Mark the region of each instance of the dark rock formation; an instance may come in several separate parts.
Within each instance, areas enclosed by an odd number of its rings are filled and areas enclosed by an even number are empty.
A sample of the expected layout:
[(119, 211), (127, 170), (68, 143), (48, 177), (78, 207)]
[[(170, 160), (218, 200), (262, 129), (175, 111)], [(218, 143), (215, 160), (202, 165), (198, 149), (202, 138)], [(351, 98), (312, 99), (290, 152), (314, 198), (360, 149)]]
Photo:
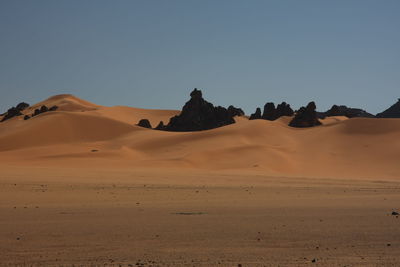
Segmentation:
[(152, 128), (152, 127), (148, 119), (141, 119), (138, 123), (137, 125), (145, 128)]
[(258, 107), (256, 111), (256, 112), (251, 115), (249, 119), (251, 120), (256, 119), (263, 119), (272, 121), (277, 119), (281, 117), (282, 116), (293, 116), (294, 113), (290, 105), (285, 102), (283, 102), (276, 107), (274, 103), (270, 102), (269, 102), (264, 105), (264, 109), (262, 114), (261, 116), (261, 111)]
[(346, 106), (342, 105), (338, 106), (337, 105), (333, 105), (328, 111), (324, 112), (318, 112), (318, 116), (319, 118), (323, 118), (333, 116), (345, 116), (349, 118), (359, 117), (374, 118), (375, 116), (369, 113), (364, 110), (356, 108), (350, 108)]
[(31, 118), (29, 115), (25, 115), (24, 118), (24, 120), (27, 120)]
[(381, 118), (400, 118), (400, 97), (397, 102), (393, 105), (384, 111), (380, 113), (377, 114), (376, 117)]
[(315, 102), (310, 102), (306, 107), (302, 107), (297, 111), (295, 116), (291, 121), (288, 126), (302, 128), (307, 127), (311, 127), (316, 126), (321, 124), (321, 123), (318, 119), (316, 111), (316, 107)]
[(153, 129), (160, 130), (165, 130), (165, 126), (166, 127), (163, 122), (164, 121), (160, 121), (159, 124)]
[(276, 110), (274, 103), (270, 102), (269, 102), (264, 105), (263, 115), (262, 113), (262, 119), (274, 121), (277, 117)]
[(15, 107), (10, 108), (7, 112), (2, 115), (4, 116), (3, 119), (0, 121), (2, 122), (17, 116), (24, 115), (20, 112), (29, 107), (29, 104), (25, 103), (26, 102), (21, 102)]
[(8, 110), (5, 114), (2, 120), (0, 121), (3, 122), (14, 117), (22, 115), (21, 110), (20, 110), (15, 107), (13, 107), (9, 109)]
[(20, 103), (16, 106), (17, 109), (21, 111), (29, 107), (30, 105), (28, 103), (22, 102)]
[(39, 108), (41, 109), (35, 109), (34, 113), (32, 114), (32, 118), (33, 117), (46, 112), (53, 111), (57, 110), (58, 108), (57, 106), (53, 106), (50, 108), (48, 108), (48, 107), (44, 105)]
[(293, 110), (290, 106), (290, 105), (285, 102), (283, 102), (277, 106), (276, 112), (278, 116), (278, 118), (282, 116), (292, 116), (294, 115), (294, 111)]
[(170, 131), (198, 131), (211, 129), (235, 123), (233, 117), (226, 108), (218, 106), (216, 107), (212, 104), (204, 100), (202, 96), (202, 91), (195, 89), (190, 94), (191, 98), (184, 106), (180, 114), (171, 118), (169, 122), (165, 127), (165, 130)]
[(251, 114), (249, 120), (261, 119), (262, 117), (261, 113), (261, 109), (259, 108), (257, 108), (255, 112), (256, 113)]
[(235, 106), (230, 105), (227, 110), (228, 110), (229, 115), (233, 117), (237, 116), (241, 116), (245, 115), (244, 111), (242, 109), (234, 107)]
[(58, 108), (58, 106), (52, 106), (51, 109), (50, 107), (48, 111), (56, 111)]

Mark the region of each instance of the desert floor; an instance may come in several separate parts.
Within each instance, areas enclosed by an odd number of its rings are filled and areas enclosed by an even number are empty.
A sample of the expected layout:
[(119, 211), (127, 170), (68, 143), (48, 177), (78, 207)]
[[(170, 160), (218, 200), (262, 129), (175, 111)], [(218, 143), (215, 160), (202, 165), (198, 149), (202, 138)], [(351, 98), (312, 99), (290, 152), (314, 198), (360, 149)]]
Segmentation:
[(7, 168), (3, 166), (0, 184), (0, 260), (2, 265), (49, 266), (139, 266), (365, 266), (400, 266), (400, 218), (390, 215), (392, 211), (400, 208), (400, 182), (395, 180), (369, 179), (344, 179), (271, 177), (252, 172), (206, 171), (183, 171), (171, 169), (103, 169), (26, 167)]

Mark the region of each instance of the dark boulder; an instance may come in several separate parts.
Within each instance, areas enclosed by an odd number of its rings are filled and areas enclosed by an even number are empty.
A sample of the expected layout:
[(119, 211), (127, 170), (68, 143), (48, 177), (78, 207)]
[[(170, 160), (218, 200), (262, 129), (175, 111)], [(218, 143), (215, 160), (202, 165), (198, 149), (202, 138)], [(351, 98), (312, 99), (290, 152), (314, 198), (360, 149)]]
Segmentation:
[(227, 110), (228, 110), (229, 115), (233, 117), (237, 116), (241, 116), (245, 115), (244, 111), (242, 109), (234, 107), (235, 106), (230, 105)]
[(165, 127), (165, 130), (170, 131), (198, 131), (211, 129), (235, 123), (233, 116), (229, 113), (227, 109), (219, 106), (216, 107), (212, 104), (204, 100), (202, 96), (202, 91), (195, 89), (190, 94), (191, 98), (184, 106), (180, 114), (171, 118), (169, 122)]
[(3, 122), (17, 116), (23, 115), (20, 110), (15, 107), (13, 107), (9, 109), (8, 110), (5, 114), (2, 120), (0, 121)]
[(50, 107), (48, 111), (56, 111), (58, 108), (58, 106), (52, 106), (51, 109)]
[(262, 113), (262, 119), (269, 120), (273, 121), (273, 120), (277, 119), (277, 114), (276, 109), (274, 103), (270, 102), (269, 102), (264, 105), (263, 115)]
[(40, 113), (44, 113), (48, 111), (49, 111), (48, 107), (44, 105), (42, 107), (41, 105), (40, 112)]
[(53, 106), (50, 108), (46, 107), (48, 106), (43, 105), (39, 108), (41, 109), (35, 109), (34, 114), (33, 112), (32, 117), (37, 116), (37, 115), (51, 111), (54, 111), (58, 109), (58, 107), (57, 106)]
[(356, 108), (351, 108), (344, 105), (333, 105), (328, 111), (324, 112), (318, 112), (318, 116), (319, 118), (323, 118), (333, 116), (345, 116), (349, 118), (359, 117), (374, 118), (375, 116), (369, 113), (364, 110)]
[(380, 113), (377, 114), (376, 117), (381, 118), (400, 118), (400, 97), (397, 102), (393, 105), (384, 111)]
[(41, 113), (40, 109), (35, 109), (33, 115), (32, 113), (32, 117), (36, 116), (40, 114), (41, 114)]
[(259, 108), (257, 108), (255, 112), (256, 113), (251, 114), (249, 120), (261, 119), (262, 118), (261, 109)]
[(141, 119), (138, 123), (137, 125), (141, 127), (148, 128), (152, 128), (151, 124), (148, 119)]
[(311, 127), (319, 125), (321, 125), (321, 123), (318, 119), (316, 111), (316, 107), (315, 102), (310, 102), (306, 107), (302, 107), (296, 112), (295, 116), (291, 121), (288, 126), (302, 128), (307, 127)]
[(28, 103), (22, 102), (20, 103), (16, 106), (17, 109), (21, 111), (29, 107), (30, 105)]
[(24, 120), (27, 120), (31, 118), (29, 115), (25, 115), (24, 118)]

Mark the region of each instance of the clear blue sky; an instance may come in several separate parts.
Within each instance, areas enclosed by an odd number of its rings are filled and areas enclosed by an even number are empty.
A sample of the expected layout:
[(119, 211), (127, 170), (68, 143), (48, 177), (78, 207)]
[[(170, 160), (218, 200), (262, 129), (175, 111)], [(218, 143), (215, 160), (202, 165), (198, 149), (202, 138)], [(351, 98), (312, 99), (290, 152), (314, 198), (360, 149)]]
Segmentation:
[(261, 1), (209, 0), (158, 0), (107, 0), (38, 0), (34, 1), (0, 0), (0, 106), (1, 112), (21, 101), (36, 102), (55, 94), (68, 93), (104, 105), (124, 105), (147, 108), (180, 109), (188, 97), (190, 90), (195, 87), (202, 89), (206, 99), (215, 104), (225, 106), (232, 104), (242, 107), (248, 114), (268, 101), (280, 102), (287, 101), (295, 108), (315, 99), (319, 110), (325, 110), (333, 104), (343, 104), (366, 109), (374, 114), (395, 103), (400, 94), (400, 0), (334, 0), (292, 0)]

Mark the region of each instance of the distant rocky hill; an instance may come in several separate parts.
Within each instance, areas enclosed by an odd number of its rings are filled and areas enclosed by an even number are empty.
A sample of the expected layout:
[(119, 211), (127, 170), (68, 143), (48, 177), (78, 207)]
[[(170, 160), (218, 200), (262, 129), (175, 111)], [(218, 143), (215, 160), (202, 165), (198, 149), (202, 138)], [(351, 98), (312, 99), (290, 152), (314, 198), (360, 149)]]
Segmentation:
[(369, 113), (364, 110), (356, 108), (351, 108), (344, 105), (333, 105), (328, 111), (324, 112), (319, 112), (317, 113), (319, 118), (323, 118), (333, 116), (345, 116), (349, 118), (360, 117), (372, 118), (375, 117), (374, 115)]
[(400, 118), (400, 97), (397, 102), (387, 109), (386, 110), (382, 112), (377, 114), (376, 117), (381, 118)]
[(241, 109), (231, 106), (227, 109), (220, 106), (215, 106), (203, 99), (201, 90), (195, 88), (190, 95), (190, 100), (184, 105), (180, 114), (172, 117), (167, 125), (165, 125), (161, 122), (155, 129), (169, 131), (198, 131), (211, 129), (235, 123), (234, 116), (240, 116), (245, 114)]

